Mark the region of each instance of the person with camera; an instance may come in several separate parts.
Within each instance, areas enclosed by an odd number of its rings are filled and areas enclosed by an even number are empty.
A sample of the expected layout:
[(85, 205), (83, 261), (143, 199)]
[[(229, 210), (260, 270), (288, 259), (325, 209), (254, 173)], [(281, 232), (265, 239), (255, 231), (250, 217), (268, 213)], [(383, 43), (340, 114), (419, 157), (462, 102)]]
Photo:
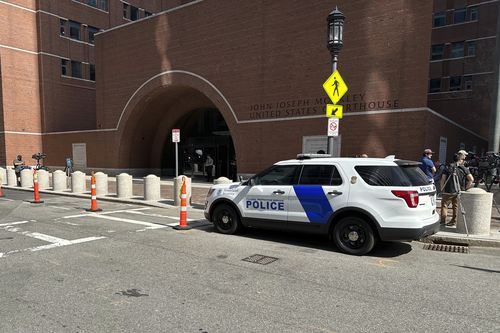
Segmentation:
[[(440, 187), (442, 192), (441, 209), (440, 213), (441, 219), (441, 224), (445, 224), (448, 226), (455, 226), (457, 221), (458, 199), (459, 191), (467, 190), (473, 186), (474, 179), (468, 168), (464, 166), (465, 159), (468, 153), (464, 150), (461, 150), (454, 155), (454, 162), (444, 169), (443, 173), (440, 180)], [(451, 202), (452, 206), (452, 218), (447, 224), (446, 222), (448, 211), (448, 206)]]

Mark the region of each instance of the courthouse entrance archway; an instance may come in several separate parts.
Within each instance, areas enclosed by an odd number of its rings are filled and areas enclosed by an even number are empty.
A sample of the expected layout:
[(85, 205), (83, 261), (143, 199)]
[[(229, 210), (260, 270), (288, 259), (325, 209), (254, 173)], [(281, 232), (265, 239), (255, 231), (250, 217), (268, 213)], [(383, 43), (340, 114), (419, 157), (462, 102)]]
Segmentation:
[[(216, 108), (202, 108), (191, 111), (179, 120), (174, 127), (181, 129), (181, 143), (179, 143), (179, 173), (198, 178), (206, 177), (204, 165), (207, 155), (211, 156), (214, 161), (214, 166), (212, 172), (215, 178), (222, 176), (232, 179), (236, 179), (236, 163), (234, 146), (232, 140), (228, 127), (221, 113)], [(164, 145), (164, 151), (162, 154), (162, 174), (166, 176), (172, 176), (175, 172), (175, 147), (169, 137)]]
[(123, 126), (120, 137), (119, 148), (120, 164), (131, 169), (131, 172), (138, 174), (154, 173), (169, 176), (175, 175), (175, 148), (171, 135), (173, 128), (179, 128), (181, 132), (181, 141), (179, 145), (179, 173), (197, 177), (205, 177), (203, 164), (208, 153), (214, 160), (214, 177), (224, 176), (230, 178), (236, 179), (236, 152), (230, 130), (223, 114), (218, 106), (205, 94), (199, 90), (188, 86), (167, 85), (150, 89), (149, 93), (145, 94), (132, 106), (130, 112), (124, 116)]

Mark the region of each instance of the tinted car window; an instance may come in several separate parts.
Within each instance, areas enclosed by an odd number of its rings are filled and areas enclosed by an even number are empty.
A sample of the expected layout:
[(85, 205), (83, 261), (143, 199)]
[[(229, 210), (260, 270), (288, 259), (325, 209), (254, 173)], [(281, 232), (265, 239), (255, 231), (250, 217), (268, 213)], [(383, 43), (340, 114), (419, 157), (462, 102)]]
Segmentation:
[(255, 185), (293, 185), (295, 181), (298, 168), (298, 166), (294, 165), (282, 165), (280, 166), (274, 166), (259, 174), (254, 177), (253, 181)]
[(375, 186), (412, 186), (410, 180), (399, 166), (356, 166), (355, 169), (362, 178), (368, 185)]
[(408, 178), (413, 186), (416, 186), (429, 185), (430, 183), (428, 178), (421, 169), (417, 166), (402, 166), (401, 168), (402, 170)]
[(330, 185), (332, 176), (332, 172), (335, 166), (331, 165), (304, 165), (302, 171), (300, 179), (298, 184), (305, 185)]

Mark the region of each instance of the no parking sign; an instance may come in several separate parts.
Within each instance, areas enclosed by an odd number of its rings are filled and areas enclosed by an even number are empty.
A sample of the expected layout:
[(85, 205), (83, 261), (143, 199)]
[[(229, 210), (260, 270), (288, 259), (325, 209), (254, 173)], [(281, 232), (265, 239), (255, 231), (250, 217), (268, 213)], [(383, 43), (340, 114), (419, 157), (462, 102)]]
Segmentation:
[(337, 118), (328, 118), (328, 136), (338, 136), (339, 134), (339, 119)]

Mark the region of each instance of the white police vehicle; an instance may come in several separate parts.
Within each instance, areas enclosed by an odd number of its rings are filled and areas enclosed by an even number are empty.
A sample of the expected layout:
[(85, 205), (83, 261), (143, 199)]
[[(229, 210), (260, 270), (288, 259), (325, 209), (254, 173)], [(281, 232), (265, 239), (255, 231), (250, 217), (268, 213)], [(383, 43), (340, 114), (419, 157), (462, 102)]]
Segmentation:
[(436, 189), (414, 161), (397, 160), (392, 156), (384, 159), (366, 158), (314, 158), (299, 155), (297, 159), (278, 162), (268, 169), (241, 183), (221, 184), (212, 186), (209, 191), (204, 213), (206, 218), (213, 223), (217, 231), (226, 234), (236, 233), (241, 226), (292, 230), (329, 235), (339, 249), (346, 253), (358, 255), (366, 254), (372, 250), (377, 240), (416, 240), (439, 231), (439, 215), (436, 209)]

